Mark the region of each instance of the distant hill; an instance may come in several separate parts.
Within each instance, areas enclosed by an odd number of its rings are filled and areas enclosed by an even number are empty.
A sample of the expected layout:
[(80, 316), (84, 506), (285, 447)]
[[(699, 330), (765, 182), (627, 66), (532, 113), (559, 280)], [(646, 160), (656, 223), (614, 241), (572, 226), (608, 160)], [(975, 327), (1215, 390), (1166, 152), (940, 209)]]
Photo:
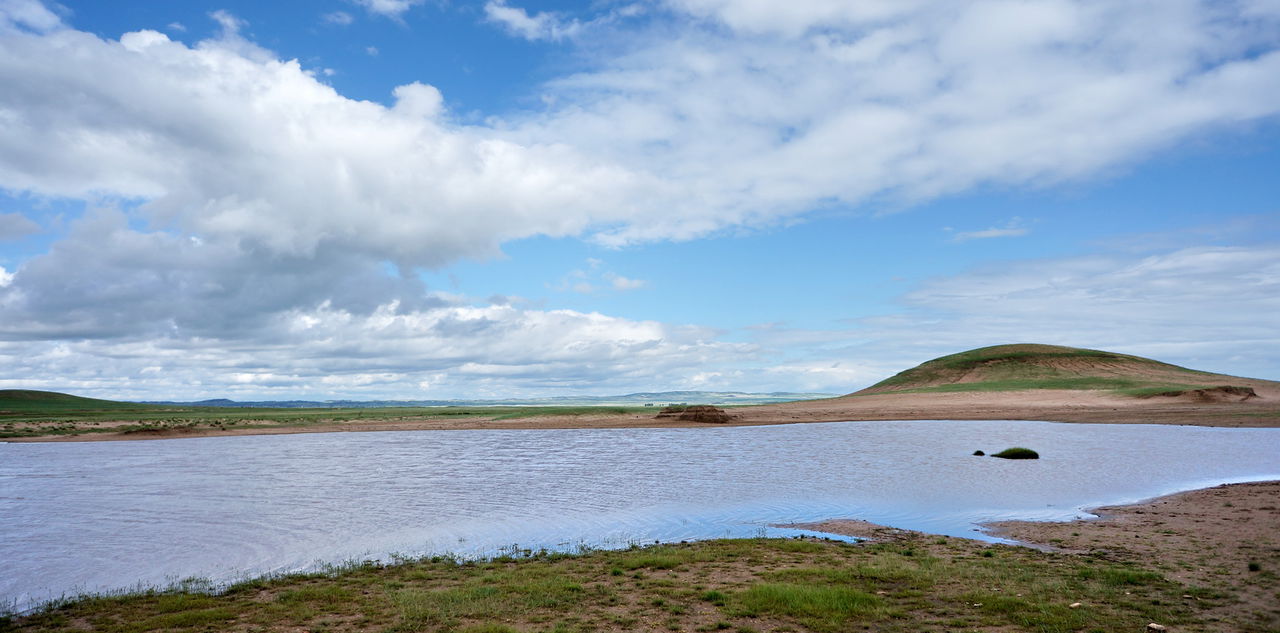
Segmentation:
[(350, 400), (316, 401), (301, 400), (240, 402), (228, 399), (214, 399), (190, 402), (127, 402), (93, 399), (56, 392), (27, 390), (0, 390), (0, 414), (53, 414), (66, 412), (157, 411), (173, 407), (194, 408), (358, 408), (423, 407), (531, 406), (664, 406), (668, 404), (699, 404), (732, 405), (765, 404), (834, 397), (834, 394), (777, 392), (765, 393), (691, 391), (652, 392), (610, 396), (581, 396), (495, 400), (408, 400), (356, 401)]
[(1194, 370), (1146, 358), (1097, 350), (1038, 344), (1012, 344), (981, 348), (942, 357), (923, 363), (854, 394), (984, 391), (1012, 391), (1036, 389), (1104, 390), (1137, 396), (1174, 395), (1190, 391), (1210, 389), (1229, 395), (1247, 397), (1253, 392), (1247, 385), (1260, 381)]
[(145, 404), (95, 399), (55, 392), (31, 390), (0, 390), (0, 413), (41, 414), (104, 411), (153, 410), (158, 408)]
[(192, 402), (149, 402), (153, 404), (205, 407), (279, 408), (374, 408), (397, 407), (434, 407), (451, 406), (464, 407), (487, 406), (633, 406), (679, 404), (750, 405), (828, 398), (837, 394), (780, 392), (760, 393), (696, 391), (668, 391), (664, 392), (643, 392), (620, 395), (598, 396), (570, 396), (516, 399), (434, 400), (375, 400), (367, 401), (345, 400), (315, 401), (296, 400), (280, 401), (236, 401), (225, 399), (217, 399)]

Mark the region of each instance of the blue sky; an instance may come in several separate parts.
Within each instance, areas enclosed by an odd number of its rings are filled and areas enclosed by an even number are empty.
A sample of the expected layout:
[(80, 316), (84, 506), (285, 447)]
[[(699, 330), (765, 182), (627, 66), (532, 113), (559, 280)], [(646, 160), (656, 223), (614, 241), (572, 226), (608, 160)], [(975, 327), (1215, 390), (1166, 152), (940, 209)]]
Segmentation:
[(0, 387), (52, 389), (113, 398), (425, 398), (599, 394), (672, 389), (849, 392), (934, 356), (1002, 342), (1045, 342), (1134, 353), (1208, 370), (1280, 380), (1280, 10), (1267, 1), (1100, 3), (1070, 0), (860, 3), (669, 0), (574, 2), (335, 0), (331, 2), (0, 2), (0, 219)]

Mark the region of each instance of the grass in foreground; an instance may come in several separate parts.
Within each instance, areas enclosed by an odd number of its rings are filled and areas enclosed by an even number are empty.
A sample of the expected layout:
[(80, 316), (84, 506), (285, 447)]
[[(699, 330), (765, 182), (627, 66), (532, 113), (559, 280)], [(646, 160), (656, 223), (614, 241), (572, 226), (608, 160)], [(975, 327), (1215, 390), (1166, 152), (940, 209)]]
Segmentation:
[[(1179, 585), (1153, 571), (1099, 558), (1063, 555), (922, 534), (902, 542), (856, 545), (842, 543), (772, 539), (727, 540), (575, 555), (548, 554), (472, 563), (437, 558), (392, 566), (360, 565), (331, 574), (300, 575), (241, 583), (220, 596), (176, 592), (82, 599), (28, 617), (0, 619), (0, 631), (98, 631), (126, 633), (156, 631), (436, 631), (483, 632), (538, 631), (820, 631), (1140, 631), (1153, 620), (1179, 631), (1216, 630), (1200, 620), (1199, 611), (1229, 597)], [(1203, 600), (1185, 600), (1192, 592)]]

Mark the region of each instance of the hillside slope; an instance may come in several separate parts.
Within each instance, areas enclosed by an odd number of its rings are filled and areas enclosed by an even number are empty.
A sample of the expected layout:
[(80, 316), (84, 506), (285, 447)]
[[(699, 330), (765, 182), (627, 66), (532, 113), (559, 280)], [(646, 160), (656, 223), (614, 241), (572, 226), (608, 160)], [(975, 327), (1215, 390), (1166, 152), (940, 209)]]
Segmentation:
[(902, 372), (868, 388), (838, 398), (745, 408), (735, 411), (741, 424), (874, 420), (1035, 420), (1069, 422), (1173, 424), (1243, 427), (1280, 427), (1280, 382), (1203, 372), (1141, 357), (1096, 350), (1037, 344), (1016, 344), (981, 348), (937, 358)]
[(112, 411), (131, 411), (160, 409), (151, 405), (95, 399), (55, 392), (32, 390), (0, 390), (0, 414), (49, 414)]
[(1146, 358), (1097, 350), (1038, 344), (1012, 344), (981, 348), (941, 357), (902, 372), (855, 394), (991, 391), (1017, 391), (1034, 389), (1105, 390), (1121, 395), (1145, 397), (1191, 395), (1224, 399), (1256, 397), (1251, 386), (1254, 380), (1193, 370)]

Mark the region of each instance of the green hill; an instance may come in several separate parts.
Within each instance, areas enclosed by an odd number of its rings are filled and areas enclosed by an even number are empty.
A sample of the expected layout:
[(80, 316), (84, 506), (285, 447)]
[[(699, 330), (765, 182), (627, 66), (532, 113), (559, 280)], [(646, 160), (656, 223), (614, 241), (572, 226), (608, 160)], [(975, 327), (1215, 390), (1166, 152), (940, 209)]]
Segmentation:
[(159, 407), (143, 404), (94, 399), (55, 392), (28, 390), (0, 390), (0, 415), (9, 414), (21, 414), (25, 415), (96, 412), (133, 410), (138, 411), (151, 411)]
[(1005, 391), (1037, 389), (1104, 390), (1137, 396), (1174, 395), (1178, 392), (1201, 389), (1237, 388), (1253, 393), (1246, 385), (1259, 381), (1193, 370), (1141, 357), (1097, 350), (1038, 344), (1011, 344), (981, 348), (941, 357), (902, 372), (857, 393), (864, 394), (914, 392)]

